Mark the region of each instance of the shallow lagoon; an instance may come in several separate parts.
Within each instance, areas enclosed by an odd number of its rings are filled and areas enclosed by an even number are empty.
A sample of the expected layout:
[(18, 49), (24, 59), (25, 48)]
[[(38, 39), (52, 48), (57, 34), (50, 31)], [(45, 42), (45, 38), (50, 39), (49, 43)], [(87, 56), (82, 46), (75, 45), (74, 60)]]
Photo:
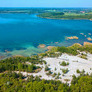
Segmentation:
[[(83, 42), (88, 41), (87, 38), (88, 37), (92, 37), (91, 35), (88, 35), (88, 33), (91, 33), (92, 35), (92, 21), (88, 20), (64, 20), (46, 19), (40, 18), (35, 15), (37, 14), (0, 14), (0, 56), (6, 56), (4, 57), (15, 55), (21, 55), (28, 56), (43, 52), (47, 49), (45, 47), (44, 49), (38, 48), (39, 43), (40, 44), (46, 44), (46, 46), (69, 46), (73, 44), (74, 43), (78, 43), (83, 44)], [(77, 36), (80, 38), (77, 40), (66, 40), (65, 37), (67, 36)], [(86, 36), (80, 34), (80, 33), (84, 33), (87, 37), (84, 37)], [(56, 43), (57, 42), (59, 43)]]

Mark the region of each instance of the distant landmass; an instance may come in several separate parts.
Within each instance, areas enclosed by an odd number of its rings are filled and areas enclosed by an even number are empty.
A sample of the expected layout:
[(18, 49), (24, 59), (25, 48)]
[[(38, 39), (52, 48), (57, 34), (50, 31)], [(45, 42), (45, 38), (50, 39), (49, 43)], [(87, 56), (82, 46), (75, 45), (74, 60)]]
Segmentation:
[(80, 11), (80, 13), (72, 12), (64, 12), (66, 13), (62, 12), (55, 12), (43, 13), (39, 14), (38, 17), (50, 19), (87, 19), (92, 20), (92, 12), (85, 13), (87, 12), (84, 11)]

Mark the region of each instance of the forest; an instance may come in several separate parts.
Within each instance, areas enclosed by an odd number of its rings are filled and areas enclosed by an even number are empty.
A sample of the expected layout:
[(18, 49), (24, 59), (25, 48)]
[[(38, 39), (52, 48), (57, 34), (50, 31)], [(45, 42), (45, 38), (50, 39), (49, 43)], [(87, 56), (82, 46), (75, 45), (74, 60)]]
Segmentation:
[(20, 73), (18, 74), (14, 72), (9, 71), (9, 72), (1, 74), (0, 75), (0, 92), (92, 92), (92, 77), (91, 75), (83, 74), (78, 77), (77, 77), (73, 75), (73, 79), (70, 86), (67, 83), (65, 84), (60, 81), (52, 80), (46, 80), (42, 79), (42, 81), (39, 76), (37, 76), (33, 77), (32, 75), (27, 78), (27, 80), (25, 80), (25, 76), (24, 76)]
[[(37, 56), (33, 57), (29, 58), (31, 57), (11, 57), (0, 61), (0, 72), (3, 72), (8, 70), (9, 71), (23, 71), (32, 73), (33, 72), (37, 72), (42, 69), (40, 67), (35, 65), (35, 64), (39, 64), (37, 63), (41, 64), (45, 62), (44, 60), (39, 60), (37, 57)], [(28, 61), (30, 64), (27, 64)]]

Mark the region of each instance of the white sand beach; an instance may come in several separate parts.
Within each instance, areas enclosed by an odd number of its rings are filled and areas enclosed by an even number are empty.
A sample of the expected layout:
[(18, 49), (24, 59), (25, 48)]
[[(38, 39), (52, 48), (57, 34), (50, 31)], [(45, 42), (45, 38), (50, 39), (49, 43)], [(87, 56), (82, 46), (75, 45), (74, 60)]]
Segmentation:
[[(42, 69), (41, 71), (37, 73), (33, 73), (21, 72), (23, 75), (28, 76), (26, 75), (40, 76), (41, 75), (42, 76), (41, 79), (45, 79), (49, 80), (54, 79), (56, 78), (51, 76), (53, 75), (52, 74), (57, 73), (56, 74), (60, 73), (59, 79), (55, 79), (57, 80), (59, 80), (63, 82), (64, 83), (66, 83), (66, 79), (67, 81), (68, 79), (67, 83), (69, 83), (70, 84), (72, 79), (72, 75), (80, 76), (78, 75), (81, 75), (76, 72), (76, 71), (78, 68), (81, 72), (84, 68), (85, 72), (86, 73), (91, 74), (92, 72), (91, 67), (92, 69), (92, 54), (87, 53), (87, 60), (79, 57), (79, 55), (75, 56), (66, 54), (62, 54), (61, 56), (57, 58), (55, 58), (47, 57), (42, 59), (44, 60), (48, 63), (45, 65), (46, 64), (41, 65), (37, 65), (43, 68)], [(48, 72), (45, 71), (45, 67), (47, 64), (48, 66), (50, 69), (50, 71), (53, 73), (50, 75), (49, 76), (45, 74)], [(60, 63), (64, 62), (62, 61), (69, 62), (69, 65), (65, 66), (61, 66)], [(67, 67), (69, 71), (65, 74), (63, 74), (62, 69), (67, 69)]]

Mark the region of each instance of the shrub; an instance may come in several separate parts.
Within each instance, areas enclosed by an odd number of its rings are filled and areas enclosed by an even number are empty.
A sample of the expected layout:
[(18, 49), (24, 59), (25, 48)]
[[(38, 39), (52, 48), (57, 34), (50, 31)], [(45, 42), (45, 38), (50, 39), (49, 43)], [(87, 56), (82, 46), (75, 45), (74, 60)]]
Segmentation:
[(77, 73), (81, 73), (81, 72), (78, 68), (76, 71)]
[(87, 55), (86, 54), (82, 54), (80, 57), (84, 59), (87, 59)]
[(48, 66), (46, 64), (45, 68), (45, 72), (46, 71), (50, 70)]
[(62, 71), (64, 74), (68, 73), (69, 69), (68, 71), (68, 67), (67, 69), (62, 69)]
[(58, 74), (55, 73), (51, 76), (54, 77)]
[(69, 65), (69, 62), (66, 63), (64, 60), (60, 65), (62, 66), (66, 66)]
[(56, 66), (54, 70), (56, 71), (56, 69), (57, 71)]
[(81, 72), (78, 68), (76, 71), (78, 73), (84, 74), (85, 72), (84, 68)]
[(47, 74), (46, 72), (47, 75), (51, 75), (52, 73), (50, 70)]

